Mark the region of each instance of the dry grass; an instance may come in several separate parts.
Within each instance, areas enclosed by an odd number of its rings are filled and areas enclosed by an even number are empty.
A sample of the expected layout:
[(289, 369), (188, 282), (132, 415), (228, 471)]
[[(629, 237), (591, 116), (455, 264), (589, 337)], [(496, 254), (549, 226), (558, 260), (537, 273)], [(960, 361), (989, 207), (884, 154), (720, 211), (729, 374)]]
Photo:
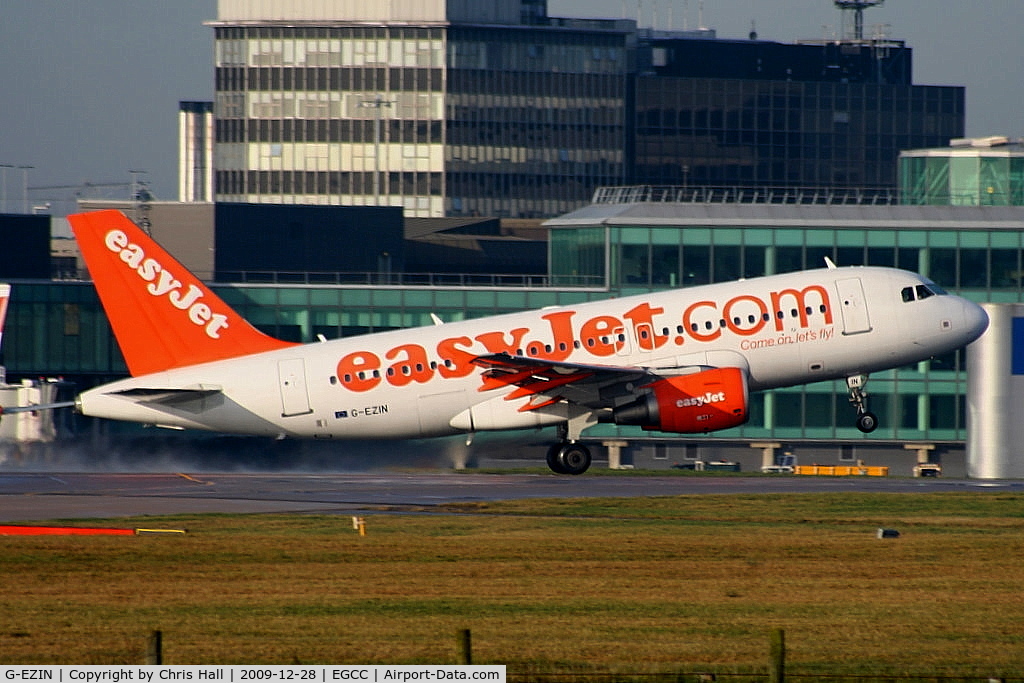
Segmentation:
[[(771, 629), (785, 628), (791, 673), (1014, 675), (1024, 674), (1024, 495), (978, 493), (961, 495), (877, 495), (701, 496), (608, 501), (525, 501), (453, 509), (453, 515), (380, 514), (368, 517), (368, 536), (358, 537), (346, 516), (203, 516), (117, 521), (118, 526), (186, 526), (186, 537), (7, 537), (0, 563), (0, 663), (131, 663), (141, 661), (147, 632), (162, 629), (167, 663), (442, 663), (454, 661), (457, 629), (472, 628), (475, 663), (508, 663), (509, 671), (621, 669), (641, 661), (645, 670), (763, 671)], [(874, 533), (879, 526), (898, 528), (901, 538), (878, 540)]]

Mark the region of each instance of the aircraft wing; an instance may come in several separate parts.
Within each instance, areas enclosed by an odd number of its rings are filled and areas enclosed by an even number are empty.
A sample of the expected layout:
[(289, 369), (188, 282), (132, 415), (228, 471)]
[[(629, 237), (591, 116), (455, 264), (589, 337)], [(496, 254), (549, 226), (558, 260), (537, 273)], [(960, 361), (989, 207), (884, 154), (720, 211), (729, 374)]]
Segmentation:
[(563, 400), (593, 409), (610, 408), (620, 403), (623, 397), (635, 396), (637, 388), (653, 383), (663, 377), (648, 369), (636, 366), (620, 366), (574, 363), (496, 353), (477, 357), (471, 362), (486, 369), (480, 392), (508, 388), (513, 389), (505, 398), (509, 400), (530, 396), (530, 400), (525, 410), (534, 410)]

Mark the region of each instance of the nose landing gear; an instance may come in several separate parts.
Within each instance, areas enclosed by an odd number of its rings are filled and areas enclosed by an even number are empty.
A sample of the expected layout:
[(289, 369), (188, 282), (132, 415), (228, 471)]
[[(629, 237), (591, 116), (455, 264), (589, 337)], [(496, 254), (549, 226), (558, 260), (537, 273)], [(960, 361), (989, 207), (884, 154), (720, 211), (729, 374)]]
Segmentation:
[(862, 433), (871, 433), (878, 427), (878, 417), (866, 409), (866, 399), (867, 395), (864, 389), (869, 375), (863, 374), (847, 377), (846, 380), (850, 396), (849, 402), (853, 405), (857, 412), (856, 426)]

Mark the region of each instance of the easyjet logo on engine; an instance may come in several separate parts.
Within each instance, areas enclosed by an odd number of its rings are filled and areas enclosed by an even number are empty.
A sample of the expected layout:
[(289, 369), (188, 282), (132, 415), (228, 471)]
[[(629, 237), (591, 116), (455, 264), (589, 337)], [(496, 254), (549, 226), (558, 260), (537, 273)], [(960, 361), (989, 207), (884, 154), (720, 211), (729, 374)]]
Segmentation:
[(727, 399), (725, 392), (708, 392), (703, 395), (684, 399), (676, 399), (676, 408), (699, 407), (709, 404), (723, 402)]
[(219, 339), (221, 331), (228, 327), (227, 315), (214, 312), (209, 305), (201, 301), (204, 294), (202, 289), (195, 284), (189, 284), (186, 290), (182, 291), (183, 283), (175, 278), (161, 263), (152, 257), (148, 257), (140, 246), (129, 241), (128, 236), (123, 231), (114, 229), (108, 232), (104, 239), (105, 246), (116, 255), (144, 281), (150, 283), (145, 290), (152, 296), (160, 298), (165, 297), (175, 308), (186, 312), (187, 318), (191, 323), (202, 328), (207, 336), (213, 339)]
[(811, 285), (800, 289), (792, 288), (770, 292), (763, 297), (742, 293), (723, 302), (704, 300), (691, 303), (680, 313), (667, 316), (664, 308), (644, 301), (619, 315), (602, 314), (582, 319), (574, 309), (561, 309), (538, 315), (537, 326), (488, 331), (472, 336), (457, 336), (443, 339), (431, 348), (415, 343), (405, 343), (383, 351), (357, 350), (339, 359), (336, 372), (340, 386), (355, 392), (369, 391), (384, 382), (397, 387), (428, 382), (437, 376), (447, 379), (468, 376), (478, 368), (471, 362), (482, 354), (505, 353), (551, 361), (566, 361), (574, 354), (584, 354), (600, 359), (629, 354), (633, 348), (647, 352), (658, 350), (670, 344), (679, 347), (691, 342), (710, 343), (728, 335), (747, 338), (769, 329), (780, 332), (790, 323), (809, 328), (812, 315), (820, 315), (824, 324), (831, 325), (833, 321), (830, 298), (824, 285)]

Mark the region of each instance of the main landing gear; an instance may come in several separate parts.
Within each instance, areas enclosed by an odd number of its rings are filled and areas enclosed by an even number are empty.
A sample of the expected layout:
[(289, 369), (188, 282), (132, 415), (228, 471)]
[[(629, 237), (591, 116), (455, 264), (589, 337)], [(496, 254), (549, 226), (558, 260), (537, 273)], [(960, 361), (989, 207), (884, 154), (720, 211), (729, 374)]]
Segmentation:
[(577, 442), (562, 442), (551, 445), (547, 453), (547, 464), (552, 471), (558, 474), (578, 475), (584, 473), (589, 467), (592, 460), (590, 450), (585, 446)]
[(582, 409), (570, 414), (566, 422), (558, 425), (559, 442), (552, 445), (547, 451), (547, 464), (552, 471), (557, 474), (579, 475), (587, 471), (592, 461), (590, 450), (578, 441), (583, 431), (598, 422), (598, 417), (595, 412), (586, 409)]
[(868, 377), (866, 374), (848, 376), (846, 380), (850, 396), (850, 402), (857, 411), (856, 427), (863, 433), (871, 433), (878, 427), (878, 417), (866, 409), (866, 399), (867, 395), (864, 390)]

